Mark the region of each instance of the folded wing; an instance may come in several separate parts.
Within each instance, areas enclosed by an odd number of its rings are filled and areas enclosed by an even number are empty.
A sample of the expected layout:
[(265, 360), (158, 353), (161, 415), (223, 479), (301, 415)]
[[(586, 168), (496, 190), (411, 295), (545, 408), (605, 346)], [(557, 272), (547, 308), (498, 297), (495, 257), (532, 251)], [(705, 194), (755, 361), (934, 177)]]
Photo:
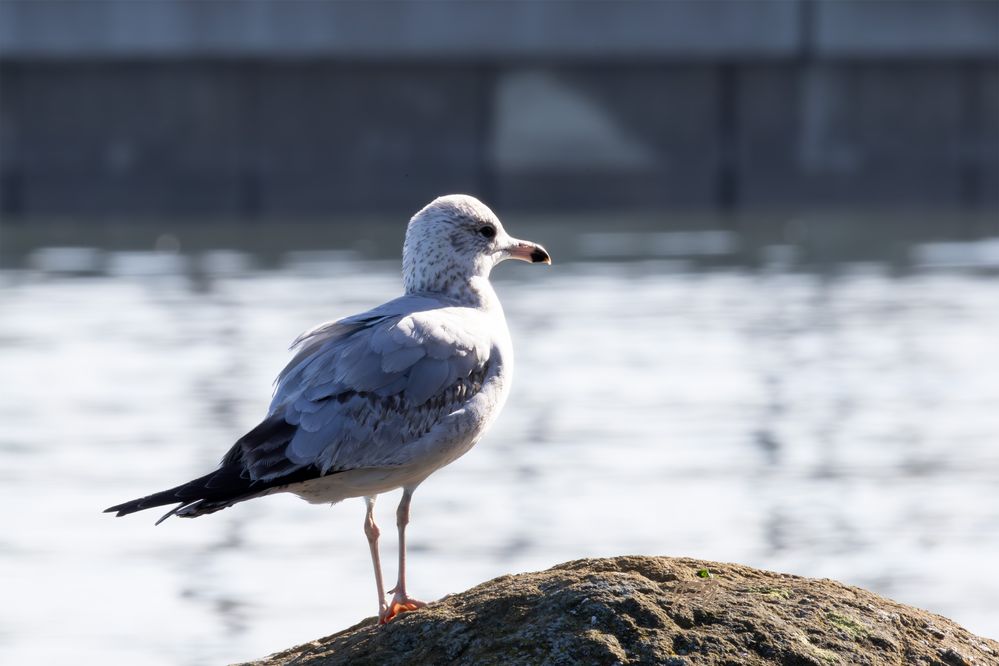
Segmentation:
[(280, 376), (269, 414), (297, 428), (287, 444), (243, 442), (239, 453), (251, 478), (265, 480), (288, 473), (300, 466), (315, 466), (320, 474), (359, 468), (398, 464), (405, 459), (406, 446), (426, 434), (441, 418), (458, 409), (480, 391), (489, 368), (491, 344), (488, 328), (478, 319), (481, 315), (466, 308), (448, 307), (427, 299), (400, 299), (417, 301), (406, 304), (406, 313), (345, 320), (309, 332), (297, 343), (302, 350)]

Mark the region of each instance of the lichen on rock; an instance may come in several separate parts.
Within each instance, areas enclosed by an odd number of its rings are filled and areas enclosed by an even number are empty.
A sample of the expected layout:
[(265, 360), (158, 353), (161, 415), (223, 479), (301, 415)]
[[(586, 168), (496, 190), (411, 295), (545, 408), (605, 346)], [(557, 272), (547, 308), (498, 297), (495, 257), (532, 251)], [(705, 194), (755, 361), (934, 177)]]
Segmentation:
[(403, 615), (381, 628), (372, 617), (342, 632), (268, 657), (251, 666), (302, 666), (452, 664), (476, 666), (660, 664), (668, 666), (767, 664), (806, 666), (909, 664), (930, 666), (999, 665), (999, 642), (976, 636), (943, 617), (888, 600), (870, 592), (831, 581), (763, 571), (744, 566), (680, 558), (627, 556), (573, 561), (542, 572), (504, 576)]

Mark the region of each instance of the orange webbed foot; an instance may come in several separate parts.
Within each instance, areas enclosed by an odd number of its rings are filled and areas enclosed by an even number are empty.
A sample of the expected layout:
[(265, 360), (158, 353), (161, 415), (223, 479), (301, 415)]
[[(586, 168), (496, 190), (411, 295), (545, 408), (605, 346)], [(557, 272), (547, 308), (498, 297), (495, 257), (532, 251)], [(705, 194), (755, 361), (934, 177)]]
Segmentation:
[(379, 625), (383, 625), (389, 622), (402, 613), (416, 610), (428, 605), (424, 602), (406, 597), (394, 598), (388, 606), (380, 615)]

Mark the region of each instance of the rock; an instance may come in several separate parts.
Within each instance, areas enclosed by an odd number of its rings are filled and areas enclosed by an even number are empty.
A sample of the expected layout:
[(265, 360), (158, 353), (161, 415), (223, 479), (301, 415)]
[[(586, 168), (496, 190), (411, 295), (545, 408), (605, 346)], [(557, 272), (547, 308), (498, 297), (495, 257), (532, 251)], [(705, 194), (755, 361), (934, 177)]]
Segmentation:
[(306, 666), (422, 664), (519, 665), (659, 664), (669, 666), (772, 664), (803, 666), (860, 665), (999, 665), (999, 643), (974, 635), (945, 618), (837, 582), (763, 571), (744, 566), (678, 558), (626, 556), (573, 561), (542, 572), (503, 576), (401, 616), (380, 628), (373, 617), (337, 634), (253, 662), (253, 666)]

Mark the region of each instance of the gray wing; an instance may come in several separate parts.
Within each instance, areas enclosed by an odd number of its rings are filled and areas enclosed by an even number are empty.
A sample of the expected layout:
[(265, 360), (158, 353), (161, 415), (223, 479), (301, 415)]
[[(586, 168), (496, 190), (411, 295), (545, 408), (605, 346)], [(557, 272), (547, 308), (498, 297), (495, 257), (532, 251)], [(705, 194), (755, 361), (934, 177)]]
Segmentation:
[(239, 461), (251, 480), (270, 483), (282, 477), (301, 477), (303, 468), (313, 468), (316, 475), (358, 468), (393, 465), (404, 459), (404, 448), (427, 433), (443, 417), (463, 407), (481, 388), (489, 369), (492, 343), (489, 331), (476, 311), (421, 297), (404, 297), (367, 313), (320, 326), (299, 338), (294, 345), (298, 352), (279, 377), (266, 423), (286, 423), (281, 436), (268, 438), (244, 437), (227, 456), (229, 463)]

